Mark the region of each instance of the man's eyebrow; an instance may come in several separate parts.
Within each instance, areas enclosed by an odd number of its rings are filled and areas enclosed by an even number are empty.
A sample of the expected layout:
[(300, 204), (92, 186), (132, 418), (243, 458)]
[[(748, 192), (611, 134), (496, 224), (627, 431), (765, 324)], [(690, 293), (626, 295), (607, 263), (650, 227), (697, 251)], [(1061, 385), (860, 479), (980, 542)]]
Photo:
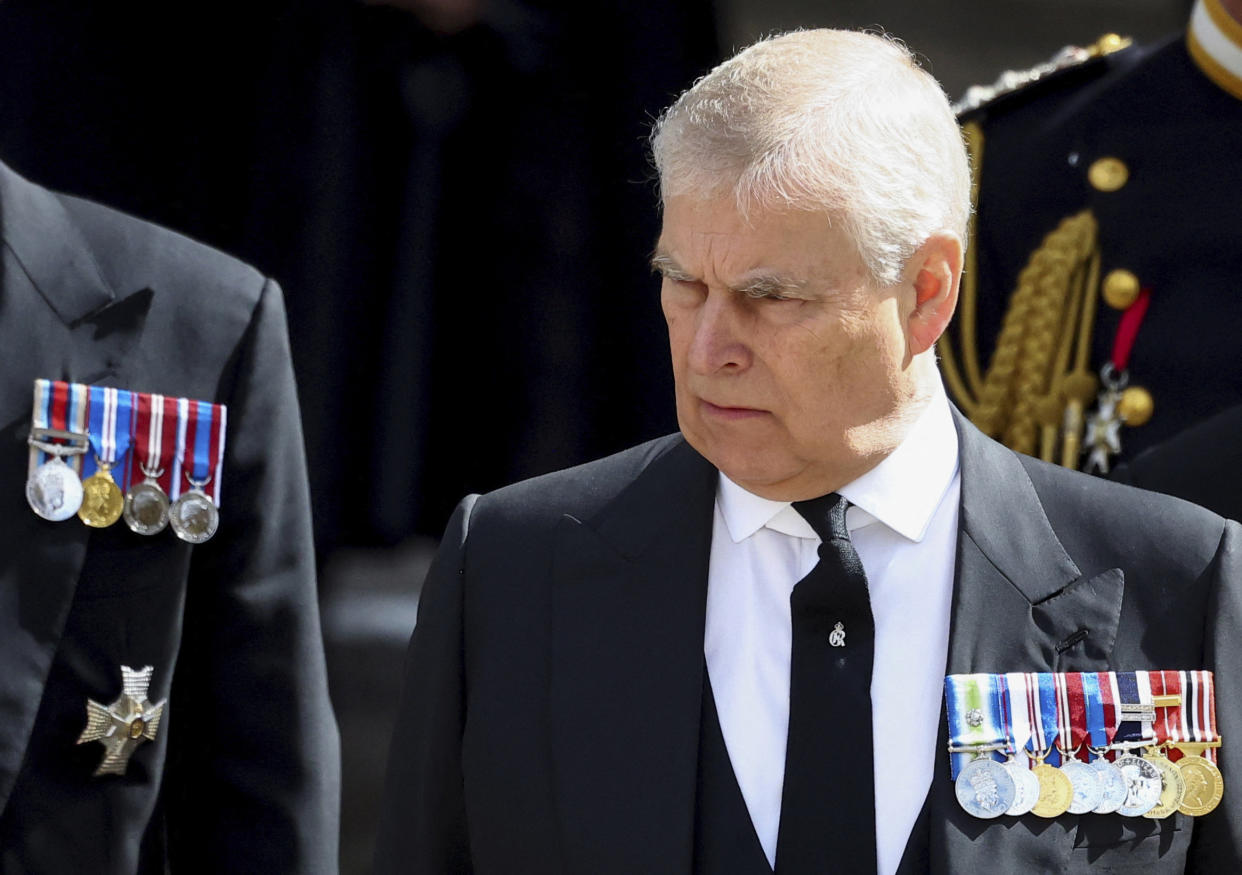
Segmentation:
[(693, 282), (695, 278), (679, 266), (671, 257), (664, 253), (658, 252), (652, 256), (650, 263), (653, 271), (665, 277), (675, 280)]
[(733, 288), (735, 292), (752, 297), (782, 296), (797, 292), (806, 287), (804, 282), (779, 274), (765, 274), (753, 278), (740, 285)]

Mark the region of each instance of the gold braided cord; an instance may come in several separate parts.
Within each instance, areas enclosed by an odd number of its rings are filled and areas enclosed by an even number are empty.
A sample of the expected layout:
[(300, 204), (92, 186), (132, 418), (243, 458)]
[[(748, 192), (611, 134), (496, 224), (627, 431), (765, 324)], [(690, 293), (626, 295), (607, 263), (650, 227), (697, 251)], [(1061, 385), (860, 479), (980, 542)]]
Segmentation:
[(976, 315), (978, 289), (977, 252), (977, 211), (984, 144), (983, 127), (977, 122), (968, 122), (963, 127), (970, 159), (971, 175), (971, 209), (968, 234), (969, 244), (967, 248), (963, 292), (967, 305), (963, 310), (960, 325), (964, 367), (969, 389), (977, 397), (982, 391), (983, 381), (978, 357)]
[(1042, 241), (1021, 273), (1005, 316), (990, 367), (983, 378), (983, 388), (972, 420), (984, 431), (1017, 451), (1054, 458), (1057, 432), (1066, 412), (1068, 367), (1071, 358), (1082, 359), (1082, 338), (1090, 339), (1098, 283), (1097, 222), (1088, 210), (1067, 218)]
[(981, 125), (977, 122), (968, 122), (963, 127), (963, 135), (970, 158), (971, 176), (971, 211), (968, 229), (968, 241), (956, 324), (960, 339), (965, 376), (959, 367), (951, 339), (947, 330), (939, 339), (937, 345), (942, 372), (951, 394), (968, 417), (973, 420), (982, 388), (977, 343), (976, 315), (978, 294), (977, 269), (977, 207), (984, 138)]

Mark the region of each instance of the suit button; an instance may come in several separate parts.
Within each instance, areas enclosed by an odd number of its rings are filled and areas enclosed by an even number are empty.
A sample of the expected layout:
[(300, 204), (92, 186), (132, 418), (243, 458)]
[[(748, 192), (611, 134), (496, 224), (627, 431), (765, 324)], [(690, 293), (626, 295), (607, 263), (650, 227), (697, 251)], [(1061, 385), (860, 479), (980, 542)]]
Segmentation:
[(1088, 169), (1088, 180), (1093, 187), (1102, 192), (1112, 192), (1120, 189), (1128, 182), (1129, 171), (1127, 165), (1119, 158), (1109, 156), (1096, 159)]
[(1104, 299), (1109, 306), (1118, 310), (1124, 310), (1134, 303), (1140, 292), (1140, 284), (1136, 275), (1131, 271), (1124, 269), (1116, 269), (1109, 272), (1105, 277), (1102, 284), (1102, 294)]

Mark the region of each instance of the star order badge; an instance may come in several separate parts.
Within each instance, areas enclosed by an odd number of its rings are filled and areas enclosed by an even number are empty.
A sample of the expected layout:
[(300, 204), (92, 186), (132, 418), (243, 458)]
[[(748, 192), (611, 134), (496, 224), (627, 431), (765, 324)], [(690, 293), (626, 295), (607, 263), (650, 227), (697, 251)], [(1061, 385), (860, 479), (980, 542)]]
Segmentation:
[(166, 700), (153, 705), (148, 698), (148, 691), (154, 668), (148, 665), (139, 671), (126, 666), (121, 666), (123, 689), (121, 696), (110, 705), (105, 706), (93, 700), (87, 700), (87, 724), (78, 740), (78, 744), (94, 741), (102, 742), (107, 754), (93, 775), (98, 776), (106, 774), (124, 774), (130, 757), (140, 744), (156, 737)]

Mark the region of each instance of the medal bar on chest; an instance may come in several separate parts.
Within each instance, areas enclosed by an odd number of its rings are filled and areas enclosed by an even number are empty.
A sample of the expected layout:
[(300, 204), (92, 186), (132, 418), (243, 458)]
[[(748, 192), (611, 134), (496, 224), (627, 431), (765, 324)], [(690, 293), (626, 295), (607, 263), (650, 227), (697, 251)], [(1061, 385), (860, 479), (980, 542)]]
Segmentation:
[(1073, 799), (1073, 787), (1068, 776), (1054, 764), (1046, 761), (1050, 755), (1057, 761), (1056, 744), (1059, 733), (1055, 675), (1048, 673), (1028, 674), (1028, 705), (1031, 709), (1031, 723), (1033, 730), (1031, 754), (1035, 764), (1032, 769), (1040, 785), (1040, 796), (1031, 812), (1041, 817), (1055, 817), (1067, 812)]
[[(83, 483), (83, 500), (77, 516), (88, 526), (102, 528), (110, 526), (121, 518), (124, 506), (123, 487), (127, 468), (121, 462), (130, 449), (130, 436), (132, 424), (133, 393), (110, 387), (90, 386), (85, 388), (89, 402), (89, 418), (87, 426), (92, 452), (82, 459)], [(118, 485), (113, 473), (114, 469), (120, 473), (123, 483)]]
[(85, 404), (81, 397), (84, 393), (74, 391), (68, 384), (36, 379), (34, 387), (32, 426), (28, 441), (31, 448), (26, 493), (28, 503), (34, 512), (44, 519), (55, 522), (66, 520), (75, 515), (82, 506), (83, 493), (80, 475), (80, 458), (90, 450), (90, 439), (83, 426)]
[(1005, 814), (1014, 803), (1017, 790), (1014, 780), (1008, 769), (994, 757), (994, 753), (1007, 749), (1009, 742), (1002, 725), (1002, 709), (998, 676), (988, 674), (951, 675), (946, 680), (946, 689), (950, 752), (954, 754), (971, 754), (972, 758), (958, 769), (959, 761), (954, 763), (956, 796), (962, 808), (975, 817), (990, 819)]
[(1220, 741), (1215, 724), (1214, 696), (1212, 688), (1213, 674), (1206, 671), (1164, 671), (1166, 692), (1176, 687), (1179, 694), (1179, 702), (1166, 708), (1169, 731), (1164, 751), (1174, 763), (1183, 780), (1184, 788), (1177, 810), (1190, 816), (1201, 816), (1215, 809), (1223, 796), (1224, 787), (1223, 776), (1213, 761)]
[(219, 523), (218, 507), (219, 481), (218, 472), (222, 462), (226, 411), (223, 406), (180, 398), (179, 453), (177, 469), (189, 488), (180, 492), (171, 504), (169, 515), (171, 525), (178, 538), (196, 544), (205, 542), (215, 534)]
[(1122, 773), (1127, 783), (1127, 799), (1118, 812), (1125, 816), (1135, 817), (1144, 815), (1158, 804), (1163, 790), (1162, 772), (1149, 759), (1138, 755), (1134, 751), (1151, 747), (1155, 739), (1153, 727), (1155, 717), (1147, 671), (1135, 672), (1116, 672), (1112, 674), (1117, 712), (1118, 728), (1114, 737), (1113, 749), (1117, 754), (1114, 764)]
[(1010, 816), (1019, 816), (1030, 812), (1039, 799), (1040, 787), (1038, 780), (1030, 768), (1031, 761), (1026, 749), (1031, 736), (1030, 714), (1027, 705), (1027, 686), (1026, 675), (1022, 673), (1010, 673), (998, 676), (1001, 686), (1002, 717), (1009, 746), (1009, 756), (1005, 764), (1014, 780), (1016, 788), (1015, 801), (1005, 813)]
[(163, 395), (140, 393), (135, 403), (134, 453), (135, 475), (141, 474), (143, 479), (131, 486), (125, 497), (124, 517), (129, 528), (137, 534), (149, 536), (157, 534), (168, 525), (170, 501), (159, 480), (164, 474), (164, 461), (171, 453), (166, 451), (165, 444), (169, 443), (168, 450), (174, 450), (174, 445), (166, 440), (165, 427), (165, 410), (171, 408), (175, 418), (176, 404), (174, 398), (169, 405)]
[(1070, 814), (1083, 814), (1094, 812), (1103, 799), (1104, 787), (1097, 771), (1078, 756), (1088, 738), (1087, 712), (1081, 673), (1063, 673), (1054, 675), (1057, 701), (1058, 725), (1058, 748), (1061, 758), (1060, 769), (1070, 780), (1073, 790), (1072, 798), (1068, 810)]
[(1124, 776), (1107, 757), (1116, 733), (1116, 710), (1111, 673), (1080, 673), (1077, 682), (1081, 684), (1087, 723), (1087, 741), (1089, 764), (1099, 776), (1102, 791), (1100, 801), (1092, 811), (1097, 814), (1110, 814), (1118, 812), (1128, 797), (1128, 786)]

